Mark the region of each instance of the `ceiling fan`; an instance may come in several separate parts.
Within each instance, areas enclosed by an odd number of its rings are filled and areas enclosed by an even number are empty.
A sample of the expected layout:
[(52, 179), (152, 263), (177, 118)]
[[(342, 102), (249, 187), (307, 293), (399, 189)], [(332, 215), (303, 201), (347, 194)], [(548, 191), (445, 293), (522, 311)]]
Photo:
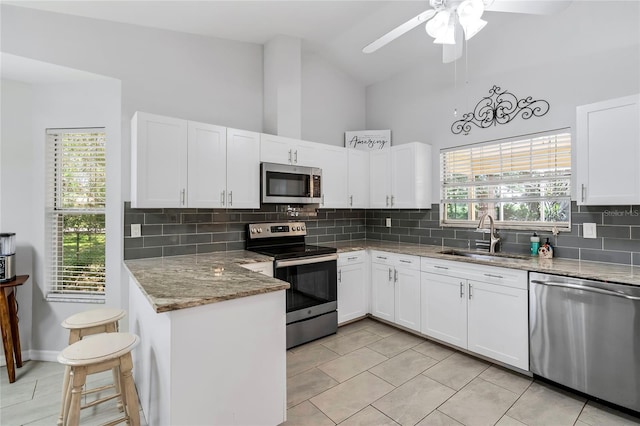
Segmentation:
[(434, 38), (434, 43), (443, 45), (443, 62), (447, 63), (455, 61), (462, 56), (463, 48), (463, 40), (469, 40), (481, 30), (488, 23), (482, 17), (484, 11), (506, 12), (532, 14), (551, 14), (559, 12), (567, 7), (573, 0), (430, 0), (431, 8), (402, 24), (363, 48), (363, 53), (372, 53), (397, 38), (421, 24), (426, 22), (425, 28), (427, 33)]

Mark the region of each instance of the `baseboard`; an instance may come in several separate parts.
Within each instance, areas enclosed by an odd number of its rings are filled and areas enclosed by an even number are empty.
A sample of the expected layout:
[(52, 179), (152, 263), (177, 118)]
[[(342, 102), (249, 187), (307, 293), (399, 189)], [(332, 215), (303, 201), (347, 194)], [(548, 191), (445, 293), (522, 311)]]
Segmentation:
[[(22, 358), (23, 362), (27, 360), (32, 359), (30, 355), (30, 352), (32, 351), (24, 350), (26, 351), (22, 351)], [(6, 367), (6, 360), (4, 355), (1, 355), (0, 358), (0, 367)]]
[(34, 350), (30, 350), (30, 359), (33, 360), (38, 361), (57, 362), (57, 357), (60, 352), (61, 351)]

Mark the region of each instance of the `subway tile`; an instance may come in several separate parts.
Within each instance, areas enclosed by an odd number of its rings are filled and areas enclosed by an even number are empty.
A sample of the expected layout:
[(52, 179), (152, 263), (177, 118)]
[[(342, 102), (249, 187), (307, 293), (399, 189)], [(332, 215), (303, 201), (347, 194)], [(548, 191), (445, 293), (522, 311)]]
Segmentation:
[(463, 248), (468, 249), (470, 246), (470, 241), (468, 240), (454, 239), (444, 239), (444, 245), (447, 246), (459, 248)]
[(347, 241), (351, 239), (351, 234), (347, 234), (349, 233), (345, 234), (335, 234), (335, 241)]
[(308, 236), (306, 237), (305, 238), (305, 242), (306, 244), (310, 244), (314, 245), (318, 244), (318, 237), (316, 236)]
[(380, 241), (381, 239), (382, 234), (374, 232), (367, 231), (366, 235), (366, 239), (369, 240), (375, 240)]
[(431, 237), (450, 238), (455, 238), (455, 231), (452, 229), (432, 229), (431, 232)]
[(580, 259), (580, 253), (581, 249), (576, 248), (562, 247), (554, 247), (554, 257), (556, 257), (568, 259)]
[(352, 233), (351, 235), (351, 239), (354, 240), (361, 240), (366, 239), (367, 235), (365, 232), (359, 232), (357, 233)]
[(359, 226), (345, 226), (343, 229), (344, 232), (346, 233), (350, 233), (359, 232)]
[(611, 263), (624, 264), (631, 264), (631, 253), (625, 252), (600, 250), (580, 249), (580, 259), (583, 260), (603, 262)]
[(212, 214), (216, 212), (216, 209), (212, 208), (196, 208), (196, 213), (210, 213)]
[(605, 238), (612, 238), (627, 239), (631, 238), (631, 226), (622, 226), (604, 225), (602, 226), (597, 226), (597, 236)]
[(574, 247), (579, 248), (598, 249), (602, 249), (602, 238), (593, 238), (595, 239), (569, 236), (559, 235), (557, 241), (557, 246), (562, 247)]
[(171, 235), (169, 236), (155, 236), (143, 237), (144, 243), (144, 247), (158, 247), (174, 245), (179, 245), (179, 235)]
[(196, 245), (185, 245), (183, 246), (166, 246), (162, 248), (162, 255), (165, 256), (188, 255), (186, 254), (196, 254)]
[(132, 208), (128, 210), (125, 209), (126, 212), (131, 213), (140, 213), (144, 214), (151, 213), (156, 213), (160, 214), (164, 212), (162, 208)]
[(526, 255), (530, 254), (530, 249), (529, 245), (518, 244), (512, 243), (506, 243), (500, 242), (500, 252), (519, 254)]
[(335, 222), (335, 226), (347, 226), (351, 225), (351, 219), (337, 219)]
[(640, 240), (620, 239), (614, 239), (610, 238), (608, 239), (604, 239), (604, 250), (621, 251), (636, 252), (640, 252)]
[(212, 218), (212, 222), (215, 223), (222, 223), (233, 222), (230, 218), (228, 213), (226, 212), (221, 212), (217, 211), (213, 213)]
[(140, 248), (124, 249), (124, 259), (126, 260), (146, 258), (162, 257), (162, 247), (154, 247), (152, 248)]
[(640, 240), (640, 227), (631, 227), (631, 239), (638, 240)]
[(181, 223), (187, 224), (192, 223), (211, 223), (213, 218), (213, 214), (203, 213), (192, 213), (188, 214), (182, 214), (182, 218)]
[(154, 213), (145, 214), (145, 224), (162, 224), (179, 223), (179, 214), (172, 214), (160, 213), (162, 214)]
[(433, 232), (429, 229), (421, 228), (411, 228), (413, 229), (409, 229), (409, 235), (423, 237), (431, 237), (431, 232)]
[(412, 220), (430, 220), (431, 216), (430, 211), (426, 210), (420, 210), (422, 211), (415, 212), (411, 212), (409, 215), (409, 219)]
[(399, 242), (399, 235), (383, 234), (381, 234), (381, 238), (380, 239), (384, 241), (397, 242)]
[(440, 228), (440, 226), (439, 221), (435, 220), (420, 220), (419, 223), (420, 228)]
[(324, 243), (331, 242), (335, 242), (335, 238), (334, 235), (325, 235), (321, 236), (318, 236), (318, 243)]
[(331, 219), (332, 220), (318, 220), (318, 226), (321, 227), (334, 227), (335, 225), (335, 220)]
[(143, 238), (124, 238), (124, 249), (141, 248), (143, 247)]
[(162, 235), (162, 226), (164, 225), (142, 225), (141, 228), (141, 234), (144, 238), (144, 236), (157, 235)]
[(401, 219), (397, 221), (397, 226), (409, 228), (413, 228), (418, 227), (420, 222), (419, 220), (411, 219)]
[(243, 213), (242, 212), (240, 221), (246, 222), (250, 223), (263, 222), (266, 220), (266, 214), (264, 213)]
[(170, 224), (162, 225), (162, 232), (164, 235), (181, 234), (189, 234), (197, 232), (197, 224), (178, 224), (174, 225)]
[(398, 210), (396, 211), (391, 211), (389, 214), (390, 217), (395, 220), (407, 219), (408, 221), (409, 217), (409, 213), (405, 211)]
[(222, 232), (226, 232), (227, 228), (227, 224), (223, 223), (210, 223), (208, 224), (197, 224), (196, 227), (196, 232), (199, 233), (207, 233)]
[(241, 233), (237, 232), (227, 232), (223, 233), (216, 233), (212, 234), (212, 242), (219, 242), (226, 241), (224, 242), (233, 241), (238, 241), (242, 239)]
[(245, 233), (246, 231), (246, 224), (242, 223), (227, 223), (226, 226), (226, 231), (229, 232), (233, 232), (233, 231)]
[(620, 210), (612, 211), (610, 215), (603, 213), (603, 223), (606, 225), (625, 225), (640, 226), (640, 209), (634, 207), (634, 210)]
[(391, 234), (400, 235), (409, 235), (410, 228), (405, 228), (394, 226), (392, 224), (392, 228), (386, 228), (389, 229)]
[(585, 213), (572, 213), (571, 218), (571, 223), (574, 224), (591, 223), (595, 223), (599, 225), (603, 224), (603, 214), (599, 212), (591, 213), (590, 211)]
[(391, 228), (389, 228), (382, 226), (374, 226), (373, 228), (373, 232), (383, 234), (389, 234)]
[(206, 234), (190, 234), (180, 235), (180, 244), (183, 245), (194, 244), (211, 243), (212, 239), (211, 234)]
[(314, 236), (322, 235), (326, 235), (327, 233), (327, 228), (321, 227), (323, 228), (308, 228), (307, 226), (307, 235)]
[(410, 243), (419, 244), (420, 242), (420, 238), (419, 236), (405, 235), (400, 235), (399, 240), (400, 238), (400, 242), (405, 243)]
[[(427, 245), (443, 246), (443, 240), (442, 238), (428, 237), (420, 237), (420, 244)], [(466, 248), (466, 244), (465, 242), (465, 246)]]
[(634, 267), (635, 266), (640, 266), (640, 253), (632, 253), (632, 258)]
[(240, 250), (244, 250), (246, 246), (246, 241), (242, 240), (244, 241), (228, 242), (226, 244), (226, 250), (229, 251)]
[(330, 227), (326, 228), (326, 233), (329, 234), (339, 234), (344, 232), (343, 229), (343, 227)]
[(227, 251), (227, 247), (226, 243), (222, 242), (221, 243), (203, 244), (198, 244), (196, 247), (196, 252), (199, 254)]
[(633, 209), (633, 206), (608, 205), (602, 206), (578, 206), (577, 211), (581, 212), (598, 213), (602, 213), (615, 211), (620, 210), (628, 210), (629, 208)]
[(126, 213), (124, 216), (124, 224), (125, 226), (129, 226), (131, 224), (143, 224), (144, 222), (145, 215), (142, 213)]
[(344, 218), (344, 214), (343, 211), (339, 210), (337, 211), (327, 211), (327, 219), (342, 219)]

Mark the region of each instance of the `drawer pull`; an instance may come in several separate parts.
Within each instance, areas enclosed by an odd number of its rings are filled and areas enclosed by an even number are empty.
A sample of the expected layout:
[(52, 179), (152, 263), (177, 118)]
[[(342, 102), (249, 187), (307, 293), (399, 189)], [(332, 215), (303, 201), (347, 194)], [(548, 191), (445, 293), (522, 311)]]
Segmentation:
[(485, 273), (484, 276), (494, 278), (500, 278), (500, 279), (504, 278), (503, 276), (499, 275)]
[(403, 263), (405, 263), (412, 264), (413, 262), (414, 261), (400, 259), (399, 261)]
[(447, 267), (435, 265), (434, 268), (438, 269), (449, 270), (449, 268)]
[(348, 257), (347, 260), (356, 260), (359, 258), (356, 256), (352, 257)]
[(380, 256), (376, 256), (376, 258), (380, 259), (387, 260), (387, 257)]

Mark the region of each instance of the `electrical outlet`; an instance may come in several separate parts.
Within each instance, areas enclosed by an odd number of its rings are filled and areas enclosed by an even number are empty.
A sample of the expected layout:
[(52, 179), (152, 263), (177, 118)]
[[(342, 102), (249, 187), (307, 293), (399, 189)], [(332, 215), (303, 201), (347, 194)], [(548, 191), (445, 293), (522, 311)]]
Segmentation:
[(594, 223), (583, 223), (583, 238), (597, 238), (596, 224)]
[(134, 238), (140, 238), (141, 236), (141, 224), (131, 224), (131, 237)]
[(387, 227), (391, 227), (391, 218), (386, 218), (385, 225)]

